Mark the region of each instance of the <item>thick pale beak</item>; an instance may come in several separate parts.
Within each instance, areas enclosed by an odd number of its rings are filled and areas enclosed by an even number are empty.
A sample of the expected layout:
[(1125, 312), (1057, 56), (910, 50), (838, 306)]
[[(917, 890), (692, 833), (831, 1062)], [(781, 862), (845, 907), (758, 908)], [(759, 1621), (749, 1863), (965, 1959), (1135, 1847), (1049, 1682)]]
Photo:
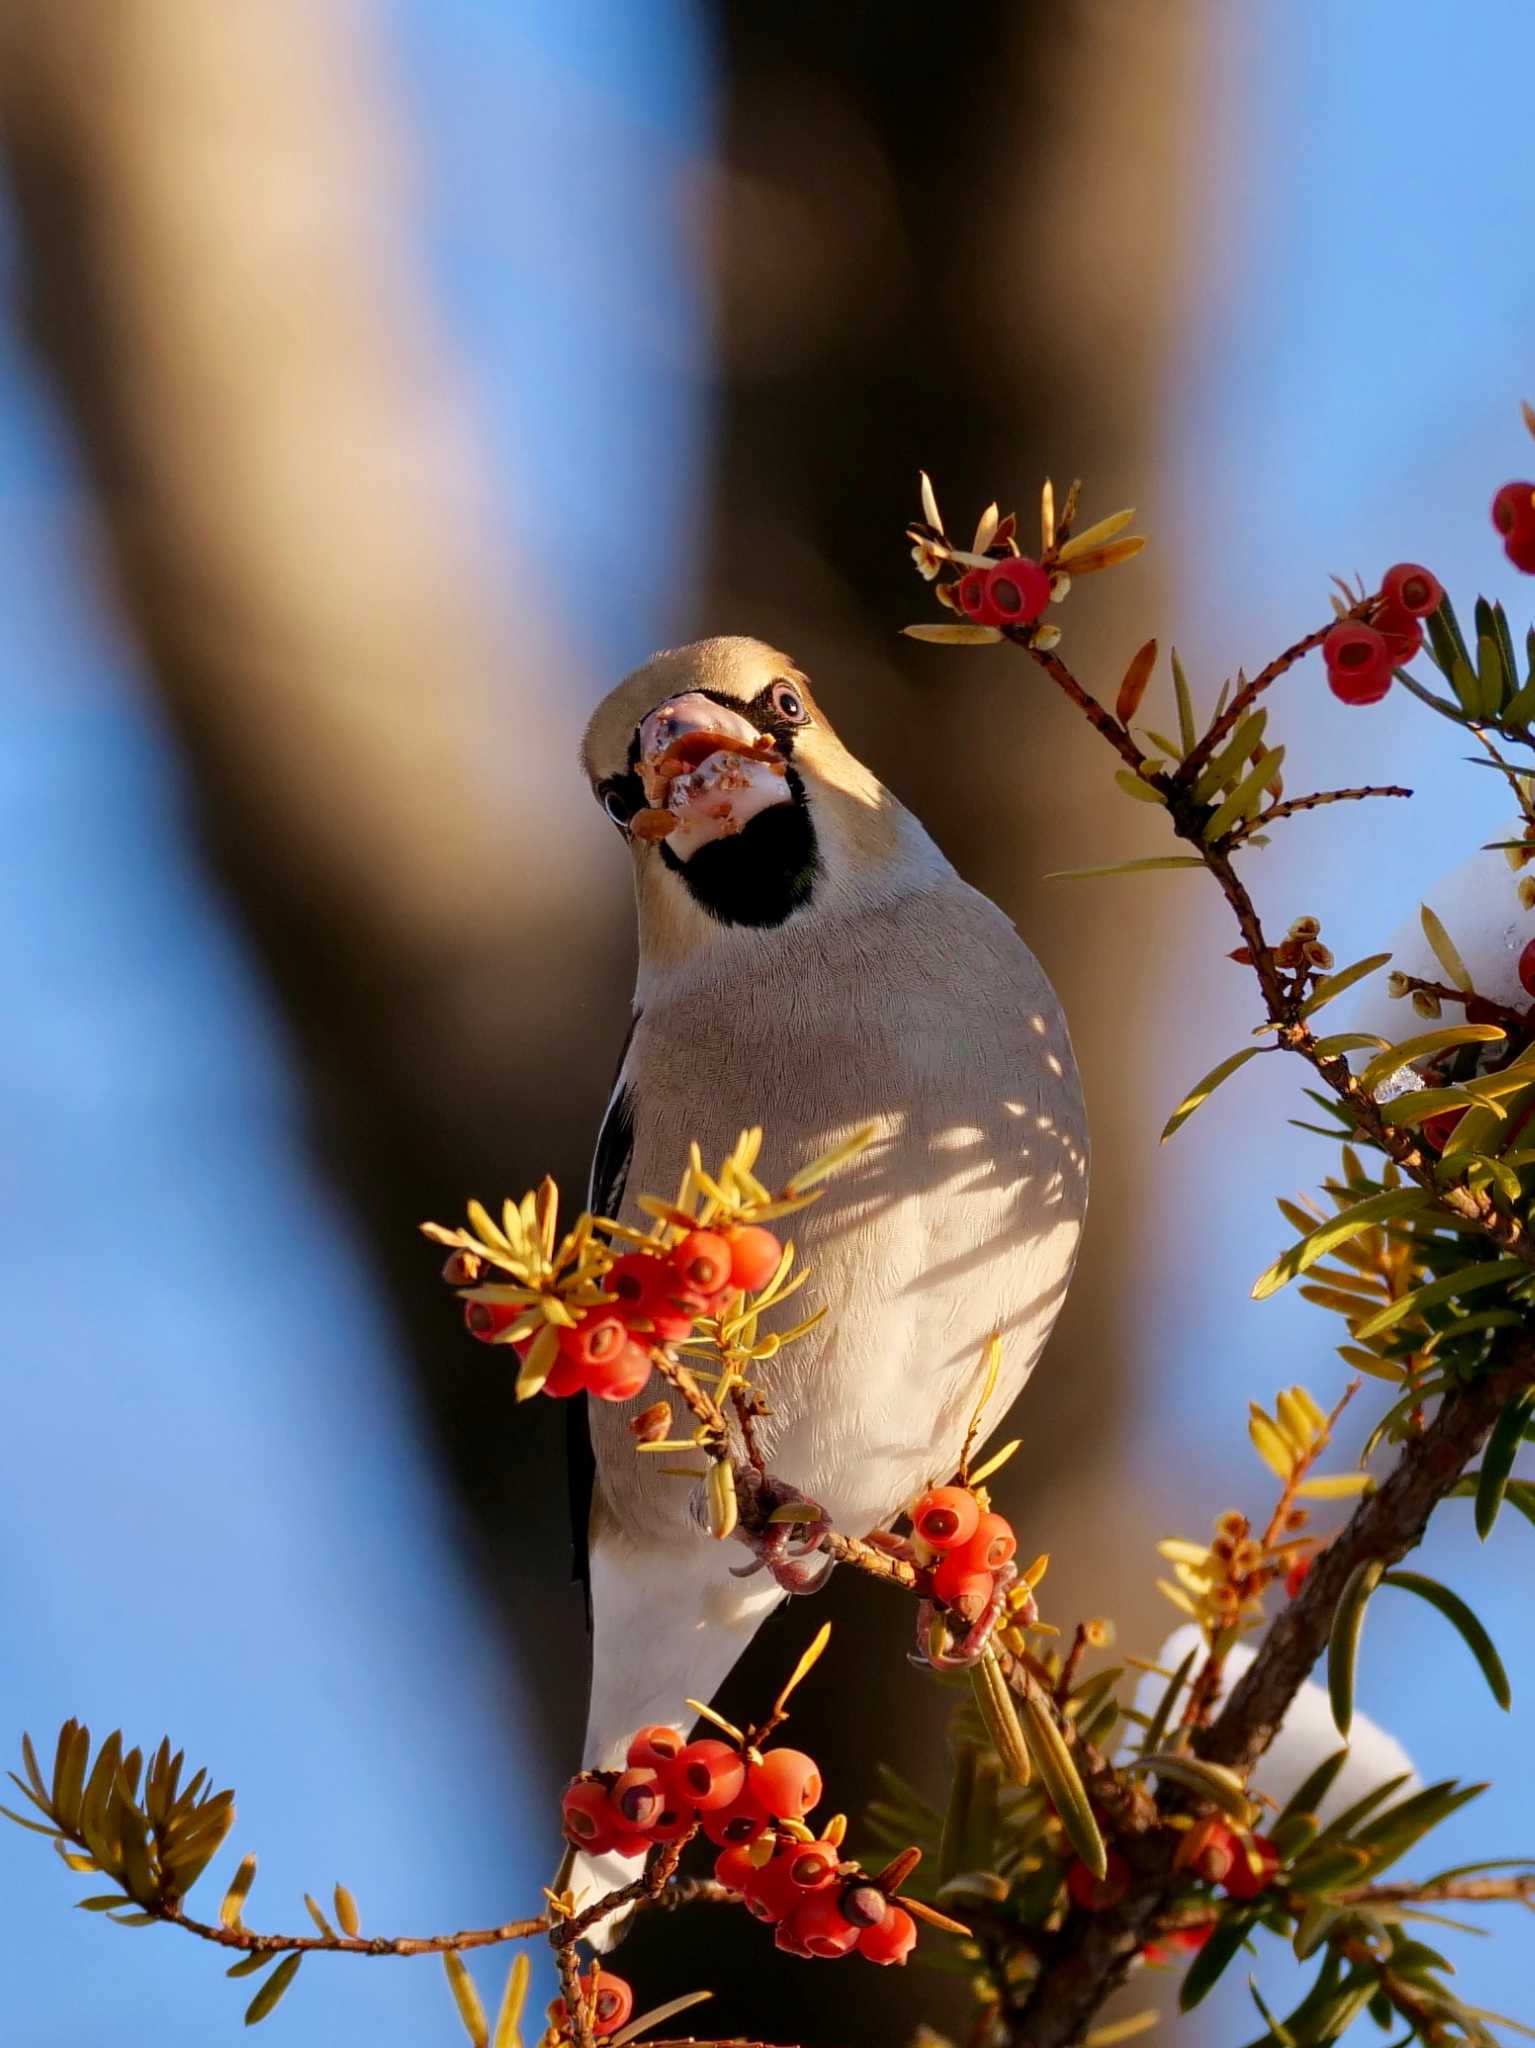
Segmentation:
[(776, 743), (740, 715), (695, 691), (667, 699), (646, 716), (639, 728), (640, 755), (638, 769), (650, 808), (636, 816), (631, 828), (638, 838), (664, 840), (677, 858), (685, 861), (703, 845), (740, 831), (757, 813), (790, 800), (786, 763)]

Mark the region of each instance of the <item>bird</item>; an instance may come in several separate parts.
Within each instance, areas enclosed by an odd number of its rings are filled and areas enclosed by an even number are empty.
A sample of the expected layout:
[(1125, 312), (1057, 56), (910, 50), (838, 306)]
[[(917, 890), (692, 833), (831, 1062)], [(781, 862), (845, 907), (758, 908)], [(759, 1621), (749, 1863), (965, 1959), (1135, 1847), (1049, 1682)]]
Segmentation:
[[(1004, 912), (959, 876), (915, 817), (839, 739), (805, 676), (788, 657), (754, 638), (727, 635), (659, 653), (616, 685), (590, 717), (581, 759), (595, 796), (631, 851), (638, 925), (638, 969), (629, 1029), (596, 1147), (588, 1203), (595, 1214), (649, 1227), (634, 1197), (673, 1189), (691, 1139), (718, 1160), (746, 1127), (765, 1127), (762, 1171), (780, 1178), (869, 1125), (873, 1140), (790, 1225), (829, 1317), (761, 1369), (770, 1412), (756, 1426), (768, 1470), (849, 1536), (882, 1530), (932, 1482), (952, 1474), (977, 1400), (979, 1361), (992, 1335), (1002, 1338), (1002, 1367), (985, 1419), (993, 1428), (1024, 1385), (1058, 1315), (1080, 1242), (1087, 1201), (1088, 1141), (1081, 1085), (1061, 1007), (1041, 967)], [(589, 1477), (580, 1513), (593, 1640), (585, 1768), (621, 1768), (630, 1734), (645, 1725), (692, 1726), (691, 1699), (708, 1702), (760, 1624), (797, 1584), (791, 1567), (740, 1575), (741, 1549), (704, 1534), (691, 1490), (634, 1450), (633, 1403), (579, 1403), (577, 1458)], [(586, 1860), (581, 1877), (604, 1890), (634, 1873), (612, 1857)]]

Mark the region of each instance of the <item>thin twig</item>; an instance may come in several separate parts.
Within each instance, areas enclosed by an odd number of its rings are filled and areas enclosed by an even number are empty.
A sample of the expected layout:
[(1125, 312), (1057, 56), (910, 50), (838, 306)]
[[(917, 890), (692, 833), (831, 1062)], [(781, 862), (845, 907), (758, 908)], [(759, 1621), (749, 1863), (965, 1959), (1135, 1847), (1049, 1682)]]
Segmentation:
[(1378, 797), (1410, 798), (1414, 792), (1402, 785), (1379, 785), (1317, 792), (1277, 802), (1237, 828), (1231, 837), (1238, 843), (1262, 828), (1287, 816), (1344, 801), (1355, 801)]
[[(1176, 780), (1185, 787), (1192, 783), (1220, 745), (1239, 725), (1257, 698), (1308, 653), (1320, 645), (1339, 621), (1331, 618), (1327, 624), (1309, 633), (1281, 653), (1253, 678), (1237, 690), (1224, 710), (1185, 758), (1176, 772)], [(1352, 619), (1368, 607), (1362, 604), (1346, 615)]]

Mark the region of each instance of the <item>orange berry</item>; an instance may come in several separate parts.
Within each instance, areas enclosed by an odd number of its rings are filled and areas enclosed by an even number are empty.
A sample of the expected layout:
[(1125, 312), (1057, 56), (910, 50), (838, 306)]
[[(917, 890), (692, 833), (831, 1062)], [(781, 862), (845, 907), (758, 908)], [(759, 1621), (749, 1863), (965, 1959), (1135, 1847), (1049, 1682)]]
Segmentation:
[(1256, 1834), (1252, 1837), (1250, 1850), (1247, 1844), (1237, 1843), (1233, 1862), (1223, 1881), (1227, 1896), (1243, 1902), (1256, 1897), (1271, 1884), (1279, 1868), (1280, 1857), (1273, 1843), (1267, 1836)]
[[(608, 1971), (598, 1970), (585, 1973), (580, 1980), (583, 1996), (593, 2016), (593, 2031), (600, 2038), (621, 2029), (633, 2012), (634, 1994), (627, 1981)], [(570, 2016), (564, 1998), (556, 1998), (549, 2006), (549, 2015), (556, 2027), (563, 2029), (570, 2025)]]
[(639, 1729), (629, 1741), (625, 1759), (631, 1768), (649, 1767), (658, 1770), (669, 1767), (681, 1754), (685, 1745), (683, 1736), (677, 1729), (667, 1724), (651, 1724)]
[(865, 1930), (849, 1921), (842, 1912), (836, 1891), (828, 1887), (801, 1899), (792, 1914), (793, 1931), (812, 1956), (832, 1958), (846, 1954), (859, 1944)]
[(773, 1924), (783, 1920), (794, 1908), (804, 1894), (793, 1882), (789, 1870), (790, 1856), (780, 1851), (766, 1865), (754, 1869), (741, 1887), (743, 1900), (749, 1912), (758, 1919)]
[(731, 1246), (719, 1232), (696, 1230), (687, 1233), (670, 1251), (670, 1261), (682, 1287), (707, 1302), (730, 1284), (732, 1267)]
[(830, 1842), (818, 1841), (807, 1844), (792, 1845), (785, 1853), (791, 1880), (802, 1891), (816, 1891), (830, 1884), (835, 1876), (841, 1860), (838, 1848)]
[(470, 1334), (482, 1342), (491, 1342), (525, 1312), (524, 1305), (470, 1301), (465, 1303), (464, 1312), (465, 1325)]
[(1187, 1866), (1196, 1876), (1214, 1884), (1226, 1883), (1240, 1852), (1237, 1838), (1224, 1822), (1211, 1821), (1206, 1823), (1187, 1860)]
[(679, 1795), (701, 1813), (713, 1811), (729, 1806), (738, 1798), (746, 1782), (746, 1764), (740, 1753), (728, 1744), (712, 1738), (705, 1738), (688, 1744), (679, 1754), (671, 1769), (671, 1777)]
[(758, 1866), (751, 1860), (750, 1845), (725, 1847), (715, 1859), (714, 1874), (716, 1881), (735, 1891), (742, 1892)]
[(994, 1571), (1012, 1559), (1017, 1549), (1017, 1539), (1010, 1523), (1000, 1514), (990, 1512), (980, 1515), (972, 1535), (949, 1556), (964, 1559), (971, 1569)]
[(672, 1803), (669, 1786), (658, 1770), (650, 1766), (640, 1766), (628, 1770), (619, 1776), (610, 1793), (611, 1803), (620, 1820), (631, 1832), (648, 1834)]
[(747, 1292), (756, 1292), (766, 1285), (776, 1271), (782, 1256), (782, 1247), (773, 1232), (760, 1225), (740, 1226), (728, 1234), (731, 1261), (730, 1284)]
[(753, 1792), (749, 1782), (735, 1801), (726, 1807), (702, 1812), (700, 1818), (703, 1832), (716, 1847), (744, 1846), (755, 1841), (769, 1826), (769, 1816)]
[(586, 1384), (586, 1369), (576, 1361), (561, 1353), (556, 1356), (540, 1391), (552, 1398), (570, 1398), (584, 1391)]
[(560, 1349), (564, 1355), (583, 1367), (593, 1367), (617, 1358), (629, 1340), (629, 1332), (621, 1316), (612, 1309), (600, 1306), (581, 1311), (573, 1327), (561, 1327), (558, 1334)]
[(792, 1748), (782, 1747), (765, 1752), (761, 1763), (750, 1765), (748, 1772), (748, 1789), (767, 1812), (778, 1819), (800, 1819), (819, 1802), (823, 1790), (820, 1772), (813, 1759), (805, 1753)]
[(900, 1907), (892, 1904), (884, 1919), (874, 1926), (865, 1928), (859, 1933), (856, 1944), (859, 1953), (871, 1962), (883, 1965), (904, 1964), (916, 1941), (916, 1925), (910, 1914)]
[(973, 1494), (960, 1486), (943, 1486), (930, 1489), (912, 1510), (911, 1519), (915, 1533), (934, 1550), (947, 1553), (968, 1542), (975, 1535), (980, 1519), (980, 1507)]
[(991, 1572), (970, 1562), (965, 1551), (955, 1551), (941, 1558), (933, 1574), (933, 1593), (939, 1601), (968, 1621), (976, 1621), (984, 1611), (994, 1592), (994, 1578)]
[(612, 1846), (619, 1829), (619, 1818), (612, 1806), (607, 1789), (596, 1780), (577, 1778), (567, 1785), (562, 1796), (562, 1821), (564, 1836), (578, 1847), (602, 1854)]
[(625, 1336), (625, 1342), (616, 1356), (586, 1367), (585, 1386), (594, 1398), (612, 1402), (629, 1400), (641, 1393), (648, 1384), (653, 1368), (648, 1347)]

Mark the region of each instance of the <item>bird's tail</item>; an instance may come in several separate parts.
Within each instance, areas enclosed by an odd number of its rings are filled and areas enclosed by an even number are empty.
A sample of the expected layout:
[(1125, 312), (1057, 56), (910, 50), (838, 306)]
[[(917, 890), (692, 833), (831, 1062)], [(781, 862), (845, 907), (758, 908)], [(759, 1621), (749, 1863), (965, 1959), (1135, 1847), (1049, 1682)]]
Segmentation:
[[(729, 1567), (746, 1561), (739, 1545), (716, 1545), (701, 1535), (672, 1544), (637, 1546), (610, 1535), (592, 1546), (593, 1669), (583, 1766), (590, 1769), (623, 1768), (629, 1738), (642, 1726), (666, 1724), (686, 1736), (696, 1719), (687, 1699), (710, 1700), (765, 1617), (785, 1596), (765, 1574), (743, 1581), (731, 1577)], [(611, 1854), (591, 1857), (582, 1852), (575, 1857), (571, 1887), (589, 1902), (633, 1880), (640, 1863)], [(595, 1925), (586, 1938), (598, 1949), (609, 1949), (623, 1933), (629, 1915), (620, 1912)]]

